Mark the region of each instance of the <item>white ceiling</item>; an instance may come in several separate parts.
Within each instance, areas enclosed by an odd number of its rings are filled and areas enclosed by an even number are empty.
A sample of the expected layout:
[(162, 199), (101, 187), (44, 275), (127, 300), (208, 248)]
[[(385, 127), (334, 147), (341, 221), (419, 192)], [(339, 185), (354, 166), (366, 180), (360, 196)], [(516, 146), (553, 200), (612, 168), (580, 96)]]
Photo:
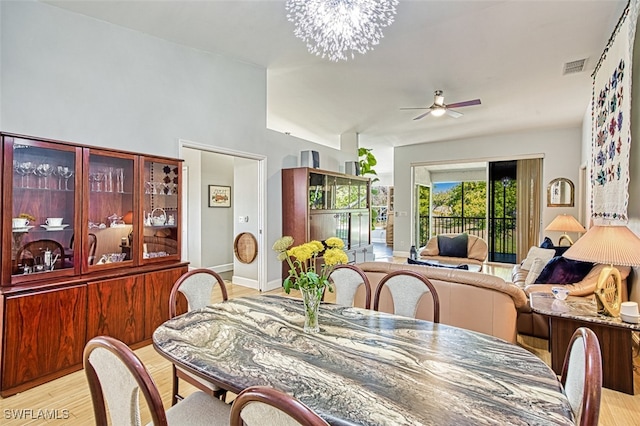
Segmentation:
[[(627, 0), (485, 1), (460, 1), (400, 0), (394, 24), (384, 30), (384, 38), (374, 50), (347, 62), (335, 63), (309, 54), (304, 43), (293, 36), (293, 24), (287, 21), (284, 0), (228, 1), (167, 1), (147, 0), (127, 1), (99, 0), (69, 1), (57, 0), (46, 3), (195, 48), (230, 56), (267, 68), (267, 124), (269, 128), (336, 148), (342, 133), (358, 133), (360, 146), (372, 148), (379, 161), (377, 172), (383, 173), (391, 171), (394, 146), (447, 140), (544, 127), (561, 127), (580, 124), (590, 100), (591, 73), (625, 5)], [(411, 120), (421, 111), (400, 111), (400, 107), (431, 106), (435, 89), (443, 89), (446, 104), (480, 98), (483, 105), (461, 108), (463, 118), (427, 117), (418, 121)], [(585, 72), (563, 76), (563, 63), (588, 57)]]

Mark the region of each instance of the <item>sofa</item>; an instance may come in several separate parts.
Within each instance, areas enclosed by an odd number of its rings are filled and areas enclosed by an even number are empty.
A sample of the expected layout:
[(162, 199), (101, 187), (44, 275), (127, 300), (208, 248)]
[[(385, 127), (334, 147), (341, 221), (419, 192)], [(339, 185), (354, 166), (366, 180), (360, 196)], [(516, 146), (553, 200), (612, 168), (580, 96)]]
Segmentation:
[[(528, 298), (531, 293), (536, 292), (542, 292), (551, 293), (552, 287), (561, 286), (568, 289), (570, 296), (580, 296), (587, 297), (593, 295), (596, 287), (599, 275), (603, 268), (608, 265), (596, 264), (581, 281), (571, 284), (556, 284), (552, 283), (540, 284), (533, 284), (525, 285), (525, 281), (530, 271), (523, 268), (523, 263), (515, 265), (512, 271), (512, 282), (519, 287), (523, 289)], [(527, 307), (520, 309), (517, 321), (517, 327), (518, 333), (544, 339), (549, 339), (549, 327), (547, 318), (531, 311), (527, 303)], [(631, 271), (631, 267), (618, 266), (622, 281), (622, 301), (628, 300), (627, 279)]]
[(488, 247), (486, 242), (482, 239), (473, 235), (468, 235), (466, 257), (462, 257), (443, 255), (438, 244), (438, 237), (450, 238), (452, 239), (459, 238), (461, 234), (440, 234), (429, 239), (426, 245), (419, 251), (419, 260), (428, 261), (436, 261), (442, 263), (454, 265), (470, 264), (482, 266), (488, 255)]
[[(527, 308), (527, 296), (521, 288), (498, 277), (481, 273), (455, 269), (384, 262), (366, 262), (357, 264), (368, 277), (374, 293), (380, 280), (388, 273), (399, 270), (409, 270), (417, 272), (428, 278), (436, 288), (440, 301), (440, 322), (446, 324), (471, 330), (494, 336), (515, 343), (517, 335), (517, 314), (518, 310)], [(416, 317), (426, 319), (431, 318), (433, 304), (430, 295), (424, 295), (418, 305)], [(393, 312), (392, 297), (386, 288), (381, 295), (380, 311)], [(364, 306), (364, 291), (361, 287), (356, 294), (355, 306)]]

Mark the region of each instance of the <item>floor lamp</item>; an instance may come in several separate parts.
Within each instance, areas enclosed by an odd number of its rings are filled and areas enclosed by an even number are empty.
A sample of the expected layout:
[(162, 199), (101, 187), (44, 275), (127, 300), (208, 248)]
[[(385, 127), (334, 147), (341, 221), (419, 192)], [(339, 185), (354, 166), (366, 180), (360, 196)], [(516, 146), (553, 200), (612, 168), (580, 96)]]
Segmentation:
[(570, 259), (610, 265), (603, 269), (599, 277), (595, 291), (598, 313), (614, 317), (619, 316), (621, 301), (621, 279), (619, 271), (614, 265), (627, 266), (640, 266), (640, 239), (626, 226), (593, 226), (562, 255)]
[(567, 240), (570, 246), (574, 244), (573, 240), (567, 235), (567, 232), (583, 233), (587, 231), (572, 215), (564, 214), (559, 214), (545, 229), (545, 231), (559, 231), (564, 233), (559, 239), (558, 244), (559, 247), (561, 245), (563, 240)]

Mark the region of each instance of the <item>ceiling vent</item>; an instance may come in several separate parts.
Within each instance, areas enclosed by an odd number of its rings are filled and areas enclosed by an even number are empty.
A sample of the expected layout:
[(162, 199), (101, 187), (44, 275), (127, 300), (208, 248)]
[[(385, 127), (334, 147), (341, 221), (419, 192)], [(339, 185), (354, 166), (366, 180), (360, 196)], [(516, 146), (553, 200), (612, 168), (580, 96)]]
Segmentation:
[(565, 63), (564, 66), (563, 71), (563, 75), (578, 73), (584, 71), (587, 60), (587, 58), (583, 59), (582, 59)]

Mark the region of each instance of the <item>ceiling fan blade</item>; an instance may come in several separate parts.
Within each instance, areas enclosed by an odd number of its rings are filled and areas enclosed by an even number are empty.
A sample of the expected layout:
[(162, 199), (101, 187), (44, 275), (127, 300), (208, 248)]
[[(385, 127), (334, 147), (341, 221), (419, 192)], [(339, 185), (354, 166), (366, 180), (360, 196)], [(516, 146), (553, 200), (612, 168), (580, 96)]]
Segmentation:
[(449, 108), (457, 108), (476, 105), (482, 104), (481, 103), (480, 99), (474, 99), (476, 100), (472, 100), (461, 102), (451, 104), (447, 104), (448, 109)]
[(454, 118), (458, 118), (462, 116), (463, 114), (456, 111), (450, 110), (452, 109), (447, 109), (445, 113), (451, 117)]
[(409, 107), (407, 108), (400, 108), (400, 110), (408, 110), (425, 109), (429, 109), (429, 107), (417, 107), (413, 108)]
[(431, 113), (431, 110), (428, 111), (420, 115), (413, 119), (414, 120), (418, 120), (423, 118)]

